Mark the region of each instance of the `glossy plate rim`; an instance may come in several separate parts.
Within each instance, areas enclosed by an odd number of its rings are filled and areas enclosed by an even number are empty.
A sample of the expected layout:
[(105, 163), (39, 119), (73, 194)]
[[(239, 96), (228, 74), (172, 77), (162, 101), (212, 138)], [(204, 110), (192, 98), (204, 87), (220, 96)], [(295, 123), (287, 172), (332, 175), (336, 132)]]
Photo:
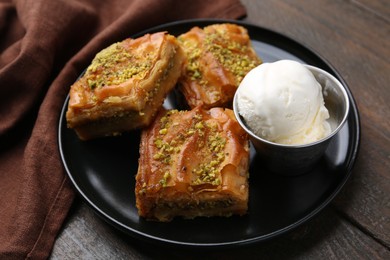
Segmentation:
[(187, 247), (200, 247), (204, 248), (217, 247), (230, 247), (250, 244), (265, 241), (277, 237), (294, 229), (311, 219), (316, 215), (330, 203), (343, 187), (349, 178), (358, 155), (360, 143), (360, 118), (357, 106), (353, 96), (345, 81), (331, 64), (317, 53), (306, 46), (282, 34), (247, 22), (234, 20), (222, 19), (189, 19), (163, 24), (143, 31), (133, 35), (134, 38), (138, 37), (147, 33), (167, 30), (167, 28), (200, 26), (201, 27), (216, 23), (234, 23), (245, 27), (250, 31), (259, 31), (267, 33), (276, 39), (280, 39), (297, 48), (321, 62), (330, 72), (340, 80), (345, 88), (350, 99), (351, 106), (349, 115), (347, 120), (351, 120), (355, 125), (353, 136), (354, 141), (350, 150), (351, 150), (344, 176), (340, 182), (330, 195), (319, 205), (311, 212), (297, 221), (282, 228), (261, 236), (233, 241), (210, 243), (190, 242), (167, 239), (155, 236), (134, 228), (128, 226), (114, 218), (107, 212), (97, 206), (93, 198), (88, 197), (74, 178), (74, 173), (69, 169), (66, 155), (64, 154), (62, 138), (63, 132), (62, 127), (66, 124), (65, 117), (69, 95), (67, 97), (62, 108), (58, 124), (58, 144), (60, 156), (63, 166), (75, 189), (82, 198), (94, 211), (99, 216), (114, 227), (135, 238), (154, 243)]

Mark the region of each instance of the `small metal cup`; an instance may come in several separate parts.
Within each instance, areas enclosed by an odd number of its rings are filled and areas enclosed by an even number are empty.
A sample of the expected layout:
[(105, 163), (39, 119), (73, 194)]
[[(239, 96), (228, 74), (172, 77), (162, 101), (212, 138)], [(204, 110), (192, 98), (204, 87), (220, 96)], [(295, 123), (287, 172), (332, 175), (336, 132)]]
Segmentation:
[(319, 68), (308, 65), (304, 65), (312, 72), (317, 81), (321, 84), (325, 105), (329, 112), (330, 116), (328, 120), (331, 127), (331, 133), (322, 139), (312, 143), (301, 145), (288, 145), (271, 142), (255, 135), (246, 125), (244, 119), (240, 116), (237, 105), (238, 91), (236, 91), (233, 102), (233, 107), (234, 113), (240, 125), (249, 135), (249, 137), (256, 151), (263, 159), (265, 165), (270, 171), (285, 175), (298, 175), (309, 172), (324, 154), (332, 138), (337, 134), (344, 124), (348, 116), (349, 110), (349, 99), (346, 90), (339, 80), (327, 72)]

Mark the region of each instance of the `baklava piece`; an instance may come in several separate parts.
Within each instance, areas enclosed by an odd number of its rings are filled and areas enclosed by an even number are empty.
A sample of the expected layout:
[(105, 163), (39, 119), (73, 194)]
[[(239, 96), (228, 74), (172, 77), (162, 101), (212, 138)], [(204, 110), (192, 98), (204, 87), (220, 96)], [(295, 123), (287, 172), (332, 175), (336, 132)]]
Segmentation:
[(115, 135), (122, 132), (149, 125), (159, 110), (168, 92), (174, 88), (181, 73), (185, 58), (184, 54), (175, 37), (162, 32), (148, 35), (135, 39), (128, 39), (110, 46), (98, 53), (82, 77), (71, 86), (68, 110), (66, 115), (68, 126), (76, 131), (80, 139), (85, 140), (103, 136)]
[(246, 214), (248, 205), (248, 184), (249, 150), (248, 137), (237, 122), (231, 109), (215, 108), (206, 111), (198, 107), (190, 111), (181, 111), (175, 110), (161, 111), (153, 124), (148, 128), (143, 130), (141, 137), (139, 166), (136, 178), (136, 204), (140, 216), (150, 220), (168, 221), (177, 216), (192, 218), (200, 216), (230, 216), (234, 214), (242, 215)]
[(243, 78), (250, 70), (259, 65), (261, 61), (252, 47), (247, 30), (241, 26), (230, 24), (217, 24), (208, 26), (203, 29), (195, 27), (188, 32), (179, 36), (178, 39), (186, 54), (187, 60), (185, 67), (184, 74), (179, 81), (180, 91), (191, 108), (201, 105), (206, 108), (217, 107), (230, 107), (236, 90)]

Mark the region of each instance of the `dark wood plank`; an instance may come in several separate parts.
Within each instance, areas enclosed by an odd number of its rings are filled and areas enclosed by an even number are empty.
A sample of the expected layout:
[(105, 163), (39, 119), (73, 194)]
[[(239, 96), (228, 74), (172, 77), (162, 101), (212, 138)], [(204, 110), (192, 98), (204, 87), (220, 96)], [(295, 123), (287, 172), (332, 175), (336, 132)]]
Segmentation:
[(380, 17), (388, 22), (390, 22), (390, 3), (389, 1), (375, 0), (354, 0), (353, 3), (360, 6), (360, 7), (366, 11), (371, 12)]
[(53, 259), (138, 259), (143, 258), (143, 254), (135, 249), (115, 230), (94, 213), (86, 204), (77, 201), (73, 207), (69, 218), (62, 231), (57, 238), (51, 257)]
[(205, 251), (174, 248), (137, 241), (115, 230), (100, 218), (88, 207), (83, 203), (79, 203), (57, 240), (51, 256), (52, 259), (170, 259), (199, 259), (203, 258), (212, 259), (264, 259), (284, 259), (288, 258), (297, 259), (389, 259), (390, 255), (389, 250), (340, 217), (332, 208), (328, 208), (313, 220), (294, 231), (284, 236), (267, 242), (242, 248), (210, 250)]
[(390, 259), (390, 175), (390, 62), (390, 45), (389, 3), (385, 0), (357, 0), (353, 1), (333, 0), (308, 1), (300, 0), (270, 1), (242, 0), (248, 11), (247, 21), (277, 31), (295, 39), (319, 53), (335, 66), (349, 86), (357, 102), (361, 116), (362, 136), (360, 153), (351, 178), (332, 204), (311, 221), (286, 235), (267, 242), (241, 249), (235, 249), (201, 252), (155, 246), (132, 239), (112, 228), (93, 213), (83, 202), (76, 205), (57, 240), (52, 253), (51, 259), (121, 259), (212, 258), (235, 259), (239, 258), (294, 259)]
[(273, 29), (294, 38), (311, 48), (315, 50), (333, 64), (348, 84), (357, 102), (361, 117), (362, 137), (360, 152), (351, 180), (333, 204), (351, 220), (386, 246), (390, 246), (390, 196), (390, 178), (389, 174), (390, 164), (389, 156), (390, 152), (390, 65), (388, 57), (390, 57), (390, 26), (388, 21), (378, 16), (373, 12), (367, 12), (354, 2), (342, 1), (277, 1), (253, 1), (246, 0), (241, 1), (247, 5), (249, 14), (247, 20), (258, 25)]

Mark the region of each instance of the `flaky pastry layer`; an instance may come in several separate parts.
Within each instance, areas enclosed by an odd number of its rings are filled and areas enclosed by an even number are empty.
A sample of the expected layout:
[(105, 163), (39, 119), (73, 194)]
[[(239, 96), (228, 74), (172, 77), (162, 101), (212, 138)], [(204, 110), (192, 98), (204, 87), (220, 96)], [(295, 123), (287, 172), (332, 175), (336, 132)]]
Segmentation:
[(149, 125), (160, 108), (167, 93), (173, 89), (181, 73), (184, 60), (184, 54), (175, 37), (162, 32), (148, 35), (135, 39), (128, 39), (110, 46), (98, 53), (82, 77), (71, 86), (68, 110), (66, 115), (68, 127), (75, 129), (79, 137), (84, 140), (115, 134)]
[(206, 108), (217, 107), (231, 107), (231, 103), (237, 88), (244, 76), (252, 69), (262, 62), (252, 47), (248, 33), (246, 29), (240, 26), (233, 24), (214, 24), (204, 28), (194, 27), (188, 32), (179, 36), (178, 39), (186, 54), (187, 59), (185, 67), (185, 71), (179, 81), (180, 91), (191, 108), (201, 105)]
[(186, 218), (193, 218), (199, 216), (229, 216), (233, 214), (243, 215), (247, 212), (248, 196), (248, 182), (249, 148), (247, 135), (238, 124), (231, 109), (215, 108), (206, 111), (198, 107), (190, 111), (181, 111), (173, 110), (160, 112), (153, 124), (142, 132), (140, 148), (139, 168), (136, 177), (136, 204), (140, 216), (150, 219), (161, 221), (169, 221), (176, 216), (182, 216)]

